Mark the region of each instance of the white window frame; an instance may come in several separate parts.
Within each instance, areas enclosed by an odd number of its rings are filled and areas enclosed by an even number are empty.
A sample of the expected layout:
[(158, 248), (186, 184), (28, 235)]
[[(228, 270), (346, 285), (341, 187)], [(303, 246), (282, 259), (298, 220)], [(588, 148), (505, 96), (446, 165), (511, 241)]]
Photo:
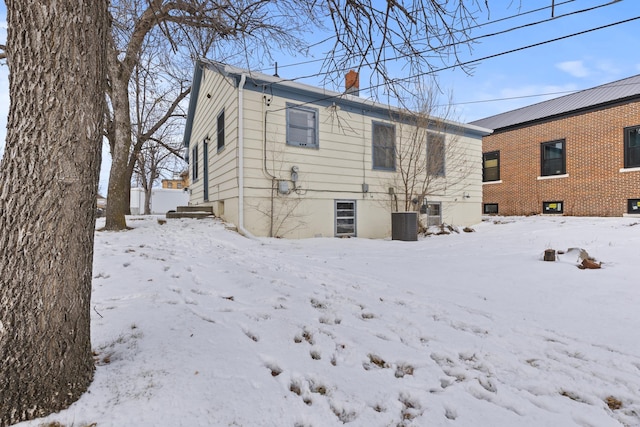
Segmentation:
[[(357, 233), (357, 205), (356, 200), (349, 200), (339, 199), (334, 201), (334, 233), (335, 237), (356, 237)], [(352, 220), (351, 230), (346, 232), (342, 231), (342, 228), (346, 225), (340, 224), (341, 220)], [(353, 206), (352, 209), (340, 209), (339, 206), (341, 204), (350, 204)], [(348, 211), (353, 210), (353, 215), (344, 215)]]
[[(311, 148), (319, 148), (318, 119), (318, 109), (291, 104), (287, 104), (286, 115), (286, 144), (292, 146)], [(293, 114), (306, 116), (306, 125), (299, 124), (291, 118)], [(299, 138), (302, 133), (306, 134), (304, 138)]]

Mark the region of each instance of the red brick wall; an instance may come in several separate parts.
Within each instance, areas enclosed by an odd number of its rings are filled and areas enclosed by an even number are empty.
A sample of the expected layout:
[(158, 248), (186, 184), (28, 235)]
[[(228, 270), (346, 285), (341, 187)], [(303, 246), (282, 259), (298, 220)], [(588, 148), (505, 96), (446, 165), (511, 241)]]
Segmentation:
[[(483, 203), (498, 203), (500, 215), (521, 215), (538, 214), (542, 212), (542, 203), (546, 201), (563, 201), (564, 215), (583, 216), (620, 216), (627, 211), (627, 199), (640, 197), (640, 171), (620, 172), (624, 165), (624, 127), (640, 125), (640, 101), (557, 119), (509, 131), (499, 132), (483, 138), (483, 152), (500, 151), (500, 173), (501, 183), (484, 183), (483, 188)], [(541, 164), (541, 143), (565, 139), (567, 177), (554, 178), (539, 180)]]

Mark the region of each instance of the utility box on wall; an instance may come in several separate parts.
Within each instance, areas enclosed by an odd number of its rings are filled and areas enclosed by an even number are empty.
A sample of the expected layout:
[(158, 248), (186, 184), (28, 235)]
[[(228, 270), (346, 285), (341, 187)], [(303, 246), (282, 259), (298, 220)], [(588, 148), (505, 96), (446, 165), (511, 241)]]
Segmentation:
[(392, 240), (411, 241), (417, 241), (418, 231), (418, 212), (392, 212)]

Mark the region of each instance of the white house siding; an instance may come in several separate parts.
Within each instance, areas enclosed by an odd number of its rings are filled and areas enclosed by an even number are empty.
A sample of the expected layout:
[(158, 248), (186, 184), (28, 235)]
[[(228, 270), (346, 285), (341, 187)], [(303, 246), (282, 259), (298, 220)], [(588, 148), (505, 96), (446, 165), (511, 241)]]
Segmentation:
[[(274, 95), (268, 88), (264, 91), (248, 77), (243, 92), (244, 117), (244, 227), (255, 236), (275, 236), (291, 238), (326, 237), (335, 235), (335, 200), (352, 200), (356, 202), (357, 237), (383, 238), (391, 236), (391, 214), (394, 204), (389, 190), (396, 172), (372, 170), (372, 122), (392, 122), (379, 113), (371, 116), (368, 106), (342, 108), (292, 100), (301, 95), (292, 93), (291, 97)], [(190, 142), (202, 145), (202, 140), (209, 134), (209, 201), (203, 199), (202, 176), (190, 186), (191, 192), (190, 204), (209, 204), (228, 222), (238, 224), (238, 196), (237, 107), (238, 93), (234, 79), (225, 77), (215, 71), (205, 69), (199, 93)], [(480, 221), (482, 193), (481, 180), (481, 140), (479, 135), (473, 137), (459, 135), (448, 139), (460, 138), (456, 146), (463, 150), (467, 161), (472, 168), (462, 181), (448, 187), (445, 193), (427, 196), (429, 201), (442, 202), (443, 222), (458, 225), (470, 225)], [(318, 110), (318, 149), (286, 145), (286, 103), (299, 104)], [(224, 105), (226, 147), (218, 154), (216, 146), (216, 118)], [(291, 191), (287, 196), (273, 191), (271, 176), (286, 182)], [(297, 191), (294, 191), (291, 175), (292, 165), (298, 168)], [(447, 177), (453, 177), (458, 170), (447, 170)], [(368, 191), (363, 193), (363, 184), (368, 184)], [(400, 188), (394, 188), (397, 195), (404, 191)], [(401, 211), (404, 204), (399, 200)], [(272, 205), (274, 214), (271, 220)]]
[[(194, 118), (189, 150), (189, 156), (194, 145), (198, 145), (199, 169), (199, 177), (189, 185), (190, 194), (189, 204), (194, 205), (212, 205), (215, 212), (219, 207), (214, 201), (231, 199), (238, 196), (237, 175), (237, 98), (235, 86), (233, 79), (206, 70), (203, 74)], [(217, 118), (224, 108), (225, 115), (225, 147), (218, 153), (217, 142)], [(208, 171), (208, 200), (204, 200), (204, 187), (203, 140), (209, 136), (208, 151), (208, 158), (209, 162)], [(233, 207), (225, 205), (225, 212), (233, 212)], [(192, 173), (192, 160), (190, 156), (190, 173)]]

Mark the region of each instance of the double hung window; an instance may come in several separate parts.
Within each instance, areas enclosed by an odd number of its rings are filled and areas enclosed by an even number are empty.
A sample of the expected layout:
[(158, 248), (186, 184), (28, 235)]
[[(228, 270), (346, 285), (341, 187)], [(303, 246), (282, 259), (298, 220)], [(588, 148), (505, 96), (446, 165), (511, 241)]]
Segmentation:
[(372, 154), (373, 157), (372, 162), (373, 169), (387, 170), (391, 171), (395, 171), (395, 127), (391, 125), (373, 122), (373, 129)]
[(286, 136), (288, 145), (312, 148), (318, 148), (318, 112), (316, 109), (288, 104), (287, 107), (287, 121)]
[(500, 152), (498, 151), (483, 153), (483, 182), (500, 181)]
[(556, 141), (546, 142), (541, 144), (541, 176), (545, 176), (562, 175), (566, 173), (566, 153), (565, 140), (558, 140)]
[(640, 167), (640, 126), (636, 126), (632, 127), (624, 128), (624, 164), (625, 168), (631, 168)]
[(428, 175), (438, 177), (445, 177), (445, 139), (444, 134), (441, 134), (429, 132), (427, 135), (427, 171)]

